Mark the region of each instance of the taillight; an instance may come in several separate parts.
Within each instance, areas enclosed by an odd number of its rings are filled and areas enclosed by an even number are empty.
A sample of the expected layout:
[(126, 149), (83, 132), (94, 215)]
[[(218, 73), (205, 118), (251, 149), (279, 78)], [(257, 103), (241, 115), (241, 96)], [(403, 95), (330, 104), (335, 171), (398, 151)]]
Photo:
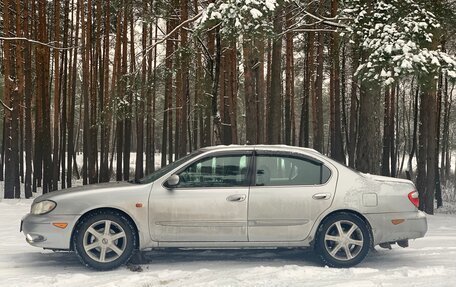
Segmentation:
[(419, 206), (419, 195), (417, 191), (413, 191), (408, 194), (408, 199), (409, 197), (410, 202), (418, 208)]

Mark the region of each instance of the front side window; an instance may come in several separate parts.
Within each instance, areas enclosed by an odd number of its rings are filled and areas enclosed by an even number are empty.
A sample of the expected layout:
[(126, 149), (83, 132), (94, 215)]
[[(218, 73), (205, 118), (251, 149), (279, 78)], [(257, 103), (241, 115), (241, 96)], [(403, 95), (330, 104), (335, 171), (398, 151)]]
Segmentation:
[(216, 156), (208, 157), (191, 164), (178, 174), (180, 179), (180, 181), (177, 187), (223, 187), (246, 186), (249, 184), (247, 175), (249, 163), (251, 158), (249, 155), (234, 155), (232, 156)]
[(321, 163), (314, 161), (301, 158), (281, 156), (260, 155), (256, 157), (256, 186), (273, 186), (296, 185), (317, 185), (326, 183), (330, 177), (331, 173), (329, 169)]
[(202, 153), (202, 152), (198, 150), (181, 158), (174, 162), (161, 168), (150, 174), (141, 179), (137, 182), (143, 184), (153, 182), (172, 170), (179, 167), (179, 165), (183, 164), (187, 161), (191, 160), (191, 159), (196, 157)]

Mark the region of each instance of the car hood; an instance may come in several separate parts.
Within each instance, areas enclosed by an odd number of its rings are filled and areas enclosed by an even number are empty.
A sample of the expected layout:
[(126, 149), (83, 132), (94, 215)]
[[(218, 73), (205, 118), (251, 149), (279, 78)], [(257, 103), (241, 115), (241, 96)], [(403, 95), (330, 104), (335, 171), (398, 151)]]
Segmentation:
[(384, 176), (374, 175), (363, 173), (361, 173), (363, 176), (369, 179), (380, 182), (394, 183), (411, 184), (413, 185), (413, 182), (409, 180), (405, 179), (396, 178)]
[(88, 185), (73, 187), (47, 193), (40, 196), (35, 199), (34, 202), (37, 202), (52, 198), (53, 197), (70, 193), (79, 192), (98, 190), (112, 188), (110, 189), (117, 188), (115, 189), (125, 187), (132, 186), (132, 183), (126, 182), (111, 182), (107, 183), (91, 184)]

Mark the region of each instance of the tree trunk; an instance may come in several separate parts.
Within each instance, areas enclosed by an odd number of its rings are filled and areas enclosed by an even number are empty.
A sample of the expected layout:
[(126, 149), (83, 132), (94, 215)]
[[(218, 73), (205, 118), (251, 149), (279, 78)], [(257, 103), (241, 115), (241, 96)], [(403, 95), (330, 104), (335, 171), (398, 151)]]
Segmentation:
[[(70, 99), (69, 104), (68, 123), (68, 134), (67, 157), (67, 165), (68, 163), (67, 172), (67, 187), (72, 187), (73, 166), (72, 164), (74, 156), (75, 151), (74, 144), (74, 125), (76, 98), (77, 65), (78, 64), (77, 57), (77, 48), (73, 49), (73, 54), (71, 78), (71, 89), (69, 95)], [(81, 8), (80, 1), (77, 1), (76, 20), (76, 27), (74, 30), (74, 46), (78, 48), (79, 42), (79, 17)], [(73, 8), (74, 1), (72, 1), (72, 6)], [(75, 171), (77, 172), (77, 168)]]
[[(172, 105), (173, 79), (172, 68), (173, 70), (173, 60), (172, 56), (174, 52), (173, 34), (166, 42), (165, 63), (165, 82), (164, 101), (163, 124), (162, 137), (161, 160), (161, 166), (164, 166), (168, 164), (167, 158), (168, 150), (172, 153), (172, 146), (168, 146), (171, 140), (172, 139), (168, 139), (170, 131), (169, 130), (170, 126), (172, 129), (172, 115), (171, 111)], [(174, 28), (174, 20), (168, 19), (166, 25), (166, 34), (170, 33)], [(172, 13), (173, 9), (169, 9), (169, 13)], [(169, 158), (169, 162), (171, 162), (173, 158)]]
[(421, 79), (420, 100), (421, 100), (420, 109), (419, 132), (419, 144), (417, 162), (418, 166), (417, 173), (417, 186), (420, 196), (420, 209), (429, 214), (433, 214), (434, 210), (435, 182), (435, 178), (436, 172), (435, 168), (436, 128), (436, 96), (435, 81), (431, 75), (430, 77)]
[(257, 120), (258, 114), (256, 98), (256, 86), (254, 72), (254, 68), (257, 64), (257, 58), (255, 54), (256, 48), (254, 44), (254, 40), (248, 39), (250, 40), (244, 40), (243, 46), (244, 66), (244, 90), (246, 113), (246, 143), (254, 145), (258, 143), (258, 124)]
[[(436, 115), (435, 136), (436, 134), (435, 141), (435, 149), (434, 153), (435, 159), (435, 197), (438, 208), (443, 206), (442, 193), (440, 177), (439, 160), (438, 162), (439, 157), (440, 143), (440, 127), (441, 123), (442, 105), (443, 83), (443, 76), (440, 72), (438, 83), (438, 87), (436, 95), (436, 109), (437, 111)], [(444, 47), (444, 44), (441, 45)]]
[[(417, 149), (418, 134), (418, 130), (419, 114), (419, 104), (418, 106), (419, 100), (420, 90), (418, 85), (417, 85), (414, 98), (413, 105), (413, 133), (411, 145), (411, 149), (408, 158), (408, 173), (407, 177), (410, 181), (414, 179), (413, 172), (413, 168), (412, 164), (413, 158)], [(417, 162), (422, 162), (422, 158), (417, 157)], [(424, 166), (418, 166), (418, 170), (423, 167)], [(423, 171), (421, 171), (422, 175)], [(413, 88), (412, 91), (413, 93)]]
[[(60, 52), (57, 48), (54, 51), (54, 110), (53, 145), (53, 167), (52, 186), (52, 190), (58, 190), (58, 182), (59, 176), (60, 166), (59, 147), (60, 149), (59, 140), (59, 131), (60, 109), (60, 71), (59, 66)], [(54, 41), (56, 42), (56, 46), (59, 47), (60, 39), (60, 1), (54, 0), (54, 23), (56, 24), (54, 27)]]
[(303, 90), (303, 100), (301, 110), (300, 133), (300, 146), (309, 147), (309, 138), (310, 128), (309, 124), (310, 110), (310, 99), (313, 98), (314, 89), (312, 84), (314, 80), (314, 47), (315, 33), (309, 31), (306, 46), (305, 67), (304, 71)]
[[(136, 120), (137, 134), (136, 163), (135, 161), (135, 179), (141, 179), (144, 175), (144, 163), (143, 165), (144, 157), (144, 127), (145, 105), (145, 101), (147, 97), (147, 85), (146, 81), (147, 73), (146, 50), (147, 46), (148, 26), (146, 22), (142, 22), (142, 50), (141, 73), (141, 82), (140, 86), (141, 90), (141, 97), (140, 101), (136, 100), (137, 106)], [(147, 2), (143, 2), (143, 18), (147, 18), (146, 17), (148, 10), (148, 6)]]
[[(50, 53), (49, 49), (41, 46), (42, 47), (37, 47), (37, 67), (36, 71), (37, 77), (37, 83), (40, 82), (40, 88), (37, 92), (37, 100), (41, 101), (41, 121), (42, 119), (41, 128), (41, 138), (39, 141), (41, 148), (43, 168), (43, 193), (46, 193), (50, 191), (52, 186), (52, 168), (51, 149), (51, 145), (46, 143), (45, 140), (51, 139), (50, 126), (50, 107), (49, 84), (49, 75)], [(47, 38), (48, 37), (46, 17), (47, 13), (47, 1), (43, 0), (38, 1), (38, 17), (39, 21), (38, 28), (38, 40), (45, 43), (48, 41)], [(35, 153), (39, 153), (38, 149)]]
[[(4, 58), (3, 57), (5, 83), (4, 96), (4, 103), (9, 108), (4, 108), (5, 113), (4, 120), (5, 122), (4, 127), (5, 131), (4, 136), (4, 151), (5, 173), (4, 194), (4, 198), (20, 198), (18, 150), (18, 113), (19, 105), (18, 82), (16, 52), (16, 44), (9, 41), (5, 41), (3, 46)], [(15, 24), (15, 20), (14, 16), (17, 16), (15, 4), (8, 0), (3, 2), (3, 34), (8, 35), (15, 34), (14, 28)]]
[[(257, 113), (258, 115), (256, 120), (258, 129), (257, 132), (257, 143), (261, 144), (266, 142), (265, 133), (266, 128), (265, 111), (266, 95), (265, 86), (264, 63), (265, 45), (265, 41), (262, 37), (255, 40), (255, 45), (258, 49), (257, 57), (257, 64), (254, 70), (256, 95)], [(231, 67), (230, 79), (232, 103), (229, 104), (233, 106), (229, 114), (236, 113), (236, 99), (236, 84), (237, 80), (236, 76), (237, 70), (235, 65), (233, 65), (236, 61), (236, 55), (232, 53), (236, 45), (234, 41), (234, 47), (230, 50), (232, 55), (230, 58), (229, 63)], [(236, 129), (236, 121), (235, 116), (231, 116), (231, 124), (232, 130)], [(237, 133), (236, 135), (233, 131), (232, 136), (236, 141), (232, 141), (237, 143)]]
[(356, 155), (356, 168), (362, 172), (374, 174), (378, 174), (380, 170), (380, 155), (378, 138), (371, 135), (376, 135), (380, 134), (380, 112), (379, 110), (381, 106), (380, 101), (380, 86), (376, 83), (370, 83), (363, 81), (361, 85), (360, 106), (359, 122), (364, 124), (359, 125), (358, 141)]
[(116, 180), (121, 182), (122, 178), (122, 165), (123, 129), (122, 115), (123, 113), (123, 107), (116, 103), (123, 100), (124, 86), (122, 77), (123, 75), (123, 65), (124, 67), (123, 59), (123, 55), (126, 54), (126, 50), (124, 42), (124, 38), (123, 27), (125, 26), (122, 22), (123, 16), (121, 16), (125, 13), (125, 9), (121, 9), (118, 12), (118, 16), (116, 28), (116, 39), (113, 69), (112, 84), (112, 88), (111, 90), (116, 92), (116, 102), (115, 110), (116, 114), (115, 119), (116, 126), (115, 127), (115, 134), (114, 138), (116, 150)]
[(389, 124), (390, 132), (389, 130), (390, 137), (390, 141), (389, 145), (390, 147), (391, 169), (391, 176), (396, 178), (397, 174), (397, 160), (396, 137), (397, 137), (395, 128), (396, 126), (396, 107), (397, 103), (396, 98), (397, 98), (399, 93), (399, 89), (398, 85), (392, 87), (390, 97), (390, 111)]
[[(324, 57), (324, 36), (323, 32), (319, 32), (318, 35), (317, 60), (317, 65), (316, 76), (314, 85), (315, 85), (312, 101), (313, 110), (312, 114), (313, 120), (313, 148), (319, 152), (323, 152), (324, 142), (324, 133), (323, 126), (324, 128), (323, 115), (323, 79)], [(322, 3), (319, 4), (322, 5)]]
[[(277, 144), (281, 143), (282, 117), (282, 81), (281, 77), (282, 69), (281, 63), (282, 45), (282, 36), (278, 36), (274, 41), (272, 45), (271, 68), (270, 93), (270, 97), (267, 109), (268, 119), (267, 126), (268, 144)], [(283, 11), (280, 6), (275, 10), (274, 25), (273, 29), (276, 35), (281, 35), (283, 24)]]
[[(89, 119), (90, 111), (89, 101), (90, 85), (90, 49), (91, 31), (88, 26), (91, 21), (86, 15), (85, 12), (84, 3), (81, 3), (81, 7), (83, 7), (81, 11), (82, 18), (82, 45), (83, 49), (82, 58), (82, 87), (83, 107), (84, 105), (83, 114), (83, 161), (82, 170), (83, 184), (85, 185), (89, 183), (88, 178), (90, 147), (91, 136), (90, 129), (90, 117)], [(88, 13), (91, 13), (91, 0), (88, 0)]]
[[(149, 51), (148, 60), (149, 71), (148, 72), (148, 81), (152, 83), (152, 89), (150, 88), (147, 89), (147, 110), (148, 108), (147, 117), (147, 132), (146, 136), (147, 140), (146, 147), (146, 173), (148, 174), (152, 173), (155, 169), (155, 125), (156, 103), (156, 89), (157, 91), (156, 83), (157, 83), (156, 79), (157, 51), (157, 47), (153, 48), (155, 49)], [(152, 45), (153, 36), (157, 37), (158, 28), (157, 21), (156, 19), (154, 32), (152, 35), (152, 29), (150, 29), (149, 46)], [(153, 52), (153, 60), (152, 58), (152, 51)], [(152, 66), (152, 59), (154, 64)]]
[[(288, 145), (292, 145), (293, 141), (293, 135), (292, 130), (293, 126), (292, 122), (294, 121), (292, 107), (292, 103), (294, 100), (294, 72), (293, 74), (294, 66), (294, 55), (293, 32), (286, 32), (285, 71), (285, 96), (284, 105), (285, 103), (284, 112), (284, 143)], [(286, 21), (286, 30), (290, 29), (294, 24), (292, 12), (292, 7), (288, 5), (286, 9), (285, 17)]]
[(350, 141), (347, 143), (348, 147), (348, 160), (349, 166), (353, 168), (355, 167), (356, 151), (358, 132), (359, 109), (358, 90), (359, 81), (357, 79), (355, 73), (359, 65), (359, 61), (360, 53), (356, 44), (353, 44), (352, 49), (352, 57), (351, 74), (352, 80), (351, 84), (350, 107), (349, 139)]
[[(341, 108), (341, 98), (340, 77), (341, 71), (339, 57), (340, 52), (339, 41), (339, 35), (336, 33), (331, 33), (331, 60), (330, 93), (330, 109), (331, 113), (330, 120), (330, 127), (331, 131), (330, 135), (331, 157), (336, 160), (342, 163), (345, 163), (345, 157), (342, 134)], [(339, 8), (339, 0), (331, 0), (331, 16), (336, 18)]]
[[(100, 77), (103, 77), (103, 89), (101, 95), (100, 108), (103, 113), (99, 115), (102, 118), (101, 131), (100, 154), (101, 152), (100, 169), (100, 182), (108, 182), (110, 178), (110, 171), (108, 165), (109, 157), (111, 118), (111, 114), (109, 110), (104, 107), (110, 105), (110, 92), (114, 92), (115, 89), (109, 90), (109, 57), (110, 49), (109, 45), (110, 27), (111, 24), (110, 19), (110, 13), (106, 12), (104, 19), (104, 26), (105, 32), (103, 42), (103, 65)], [(103, 4), (101, 0), (97, 0), (101, 15)], [(110, 0), (106, 0), (105, 6), (110, 8)]]
[[(127, 33), (128, 28), (128, 23), (130, 23), (130, 58), (129, 75), (127, 76), (127, 80), (129, 87), (125, 89), (127, 96), (128, 94), (126, 109), (126, 115), (124, 121), (124, 126), (123, 167), (123, 180), (127, 181), (130, 177), (130, 158), (132, 139), (133, 134), (132, 129), (132, 121), (133, 91), (135, 84), (134, 73), (136, 69), (135, 64), (135, 53), (134, 30), (134, 25), (133, 2), (134, 1), (130, 0), (127, 5), (128, 9), (128, 13), (125, 13), (124, 21), (124, 32), (125, 46), (124, 51), (127, 51), (128, 40)], [(124, 56), (125, 64), (125, 76), (127, 73), (127, 57), (126, 52)]]
[(211, 93), (211, 106), (212, 112), (211, 117), (213, 125), (212, 141), (212, 145), (220, 145), (221, 143), (220, 132), (221, 134), (221, 125), (220, 114), (218, 110), (217, 100), (218, 96), (219, 82), (220, 77), (221, 55), (221, 37), (219, 28), (215, 28), (215, 59), (213, 63), (213, 69)]
[[(32, 65), (30, 43), (24, 43), (24, 88), (25, 132), (25, 197), (29, 199), (32, 195), (32, 156), (33, 158), (32, 149), (33, 145), (32, 122), (32, 77), (31, 73)], [(29, 10), (28, 1), (24, 1), (24, 18), (23, 25), (24, 37), (30, 37), (28, 21), (28, 16)]]
[(444, 97), (444, 104), (443, 123), (441, 155), (441, 177), (444, 184), (446, 184), (446, 182), (449, 178), (450, 174), (450, 166), (451, 168), (450, 155), (451, 155), (449, 145), (450, 147), (450, 125), (451, 103), (452, 105), (451, 97), (449, 92), (449, 88), (447, 75), (444, 75), (444, 85), (443, 89)]
[(383, 138), (383, 146), (382, 159), (381, 174), (385, 176), (391, 176), (390, 167), (390, 152), (391, 154), (390, 138), (392, 135), (390, 134), (390, 130), (391, 102), (391, 98), (392, 88), (385, 88), (384, 107), (384, 115)]
[[(183, 25), (180, 31), (181, 45), (181, 64), (180, 62), (181, 78), (180, 82), (181, 84), (181, 95), (182, 105), (180, 117), (181, 121), (179, 127), (180, 137), (180, 143), (178, 151), (179, 158), (185, 156), (187, 153), (188, 140), (187, 133), (189, 118), (188, 110), (189, 106), (190, 97), (189, 82), (189, 56), (188, 50), (190, 49), (188, 39), (188, 25)], [(180, 8), (181, 22), (187, 21), (188, 17), (188, 1), (180, 0)]]

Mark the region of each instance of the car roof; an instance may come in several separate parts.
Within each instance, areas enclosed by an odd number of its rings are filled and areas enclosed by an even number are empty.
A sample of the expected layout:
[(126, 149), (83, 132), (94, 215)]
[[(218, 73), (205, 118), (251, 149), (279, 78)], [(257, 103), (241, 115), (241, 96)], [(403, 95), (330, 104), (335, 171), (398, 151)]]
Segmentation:
[(227, 150), (225, 151), (234, 150), (265, 150), (286, 151), (294, 152), (298, 151), (302, 151), (314, 154), (319, 154), (320, 156), (320, 153), (314, 149), (294, 146), (282, 145), (217, 145), (215, 146), (210, 146), (202, 148), (200, 149), (203, 151), (222, 151)]

